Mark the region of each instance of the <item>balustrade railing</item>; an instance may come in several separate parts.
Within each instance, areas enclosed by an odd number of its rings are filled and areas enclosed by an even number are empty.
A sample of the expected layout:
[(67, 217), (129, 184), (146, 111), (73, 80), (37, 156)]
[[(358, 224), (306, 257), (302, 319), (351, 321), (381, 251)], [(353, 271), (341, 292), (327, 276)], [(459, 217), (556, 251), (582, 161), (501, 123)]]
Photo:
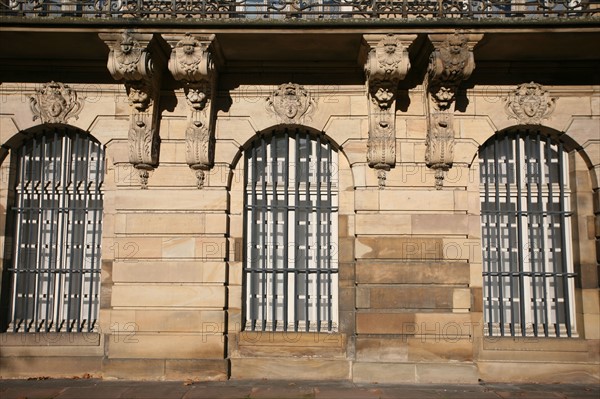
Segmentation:
[(143, 19), (160, 18), (208, 18), (259, 19), (328, 19), (351, 18), (395, 18), (400, 19), (423, 18), (460, 18), (475, 19), (498, 18), (577, 18), (593, 16), (600, 16), (600, 0), (390, 0), (85, 0), (81, 1), (69, 0), (0, 0), (0, 16), (15, 16), (41, 18), (72, 17), (97, 18), (139, 18)]

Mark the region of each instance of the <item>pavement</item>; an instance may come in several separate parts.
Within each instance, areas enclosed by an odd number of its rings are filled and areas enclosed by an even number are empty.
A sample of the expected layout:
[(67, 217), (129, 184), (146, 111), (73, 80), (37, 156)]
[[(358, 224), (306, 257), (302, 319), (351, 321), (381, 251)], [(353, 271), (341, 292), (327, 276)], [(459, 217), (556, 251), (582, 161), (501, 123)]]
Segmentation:
[(600, 384), (494, 384), (482, 383), (475, 385), (436, 385), (420, 384), (400, 385), (360, 384), (347, 381), (321, 381), (317, 382), (295, 381), (234, 381), (211, 382), (173, 381), (166, 382), (154, 381), (135, 381), (84, 379), (38, 379), (34, 380), (0, 380), (0, 399), (171, 399), (320, 399), (443, 399), (553, 399), (557, 398), (600, 399)]

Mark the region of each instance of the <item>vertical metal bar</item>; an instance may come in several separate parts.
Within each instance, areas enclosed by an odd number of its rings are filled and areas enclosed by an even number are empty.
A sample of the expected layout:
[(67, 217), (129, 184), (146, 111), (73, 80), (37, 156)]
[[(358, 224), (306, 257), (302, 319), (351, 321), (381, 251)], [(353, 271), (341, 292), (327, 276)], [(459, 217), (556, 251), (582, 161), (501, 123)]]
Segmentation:
[[(551, 272), (552, 280), (554, 283), (554, 292), (555, 314), (555, 327), (556, 337), (560, 337), (560, 324), (558, 318), (558, 298), (557, 275), (557, 261), (555, 239), (556, 230), (553, 225), (554, 223), (553, 219), (554, 217), (552, 213), (548, 212), (548, 216), (550, 221), (550, 227), (552, 247), (552, 257), (553, 271)], [(549, 135), (546, 138), (546, 157), (545, 161), (548, 165), (548, 178), (547, 182), (548, 188), (548, 207), (553, 203), (553, 190), (550, 170), (552, 158), (552, 154), (551, 141)]]
[[(73, 327), (71, 321), (71, 310), (74, 300), (74, 284), (75, 276), (74, 265), (76, 261), (75, 257), (76, 253), (75, 249), (76, 243), (76, 228), (78, 208), (77, 201), (78, 167), (78, 162), (79, 144), (78, 135), (74, 135), (74, 139), (72, 139), (71, 150), (69, 153), (69, 158), (72, 162), (71, 172), (72, 170), (71, 192), (69, 195), (69, 228), (71, 232), (71, 241), (69, 263), (66, 267), (65, 272), (65, 279), (68, 275), (68, 297), (66, 321), (67, 328), (66, 331), (71, 332)], [(66, 286), (65, 288), (65, 294), (67, 291)]]
[[(561, 250), (562, 270), (563, 296), (564, 294), (563, 302), (565, 317), (566, 328), (568, 337), (572, 337), (570, 310), (570, 303), (568, 281), (568, 263), (567, 252), (566, 231), (567, 233), (566, 224), (565, 193), (564, 164), (563, 166), (564, 150), (563, 143), (559, 141), (557, 151), (558, 165), (557, 163), (559, 182), (559, 200), (561, 224)], [(558, 310), (558, 297), (557, 299), (557, 312)], [(557, 325), (559, 321), (557, 316)]]
[(267, 263), (267, 253), (268, 249), (267, 236), (267, 207), (268, 205), (266, 189), (268, 169), (266, 147), (266, 139), (261, 136), (262, 162), (262, 179), (261, 188), (262, 198), (261, 215), (262, 217), (261, 222), (263, 225), (261, 237), (262, 239), (261, 253), (262, 263), (262, 296), (261, 300), (262, 308), (262, 326), (261, 331), (265, 331), (268, 316), (267, 309), (267, 301), (268, 297), (267, 292), (267, 270), (269, 266)]
[[(512, 228), (511, 220), (513, 213), (511, 210), (511, 196), (512, 194), (510, 184), (511, 170), (510, 159), (510, 155), (512, 152), (512, 140), (510, 140), (508, 135), (504, 136), (505, 154), (506, 180), (506, 193), (505, 197), (507, 210), (505, 214), (507, 218), (507, 225), (509, 238), (508, 249), (508, 264), (510, 273), (508, 277), (510, 282), (511, 323), (511, 335), (514, 335), (513, 327), (514, 323), (514, 319), (513, 315), (514, 311), (514, 291), (512, 281), (513, 278), (512, 273), (512, 268), (515, 264), (518, 267), (519, 262), (514, 262), (513, 258), (512, 243), (513, 245)], [(515, 172), (515, 179), (517, 175), (518, 163), (518, 158), (513, 156)], [(514, 212), (515, 218), (519, 217), (517, 212)], [(502, 213), (500, 213), (497, 218), (500, 220)], [(498, 145), (501, 145), (499, 138), (498, 140)]]
[(316, 139), (316, 198), (316, 273), (316, 303), (317, 331), (321, 332), (321, 255), (321, 206), (322, 208), (321, 199), (321, 139), (319, 134)]
[[(497, 263), (499, 286), (499, 299), (498, 297), (499, 304), (500, 332), (501, 336), (504, 336), (504, 306), (503, 283), (503, 273), (501, 243), (501, 211), (499, 187), (500, 183), (499, 158), (498, 153), (498, 147), (499, 145), (498, 140), (494, 140), (493, 143), (495, 177), (495, 204), (498, 211), (496, 215), (496, 245)], [(511, 318), (512, 316), (512, 306), (511, 308)]]
[(40, 176), (39, 190), (36, 209), (37, 215), (37, 229), (36, 254), (35, 277), (36, 283), (34, 295), (34, 309), (33, 317), (34, 331), (38, 333), (40, 329), (39, 320), (39, 309), (41, 305), (41, 298), (44, 296), (41, 294), (42, 270), (45, 262), (42, 256), (42, 250), (45, 237), (43, 236), (44, 224), (44, 202), (43, 202), (45, 191), (45, 172), (46, 150), (46, 136), (45, 134), (41, 136), (40, 153), (40, 160), (39, 164)]
[(299, 282), (299, 260), (300, 244), (298, 234), (300, 227), (300, 219), (299, 215), (300, 211), (299, 201), (300, 197), (299, 195), (300, 191), (300, 175), (302, 166), (300, 164), (300, 140), (301, 138), (298, 130), (296, 130), (295, 139), (295, 187), (294, 194), (295, 198), (294, 227), (294, 231), (295, 235), (294, 240), (295, 252), (294, 277), (294, 331), (298, 331), (299, 325), (299, 314), (297, 305), (299, 298), (298, 288)]
[[(526, 336), (526, 330), (524, 296), (524, 265), (523, 242), (523, 213), (527, 221), (529, 211), (530, 212), (529, 208), (526, 213), (522, 211), (522, 196), (523, 194), (521, 176), (521, 137), (520, 132), (517, 132), (516, 137), (516, 144), (515, 155), (517, 175), (517, 208), (519, 213), (518, 224), (518, 245), (519, 261), (518, 265), (519, 293), (520, 317), (521, 332), (522, 336)], [(513, 287), (512, 278), (511, 279), (511, 301), (514, 295), (512, 291)], [(514, 327), (511, 325), (511, 332), (514, 336)], [(511, 308), (511, 316), (514, 312)], [(513, 321), (514, 324), (514, 317), (512, 317)]]
[[(490, 215), (489, 210), (482, 211), (482, 216), (484, 216), (484, 225), (488, 233), (484, 240), (486, 240), (487, 263), (484, 259), (484, 271), (485, 273), (487, 268), (487, 273), (485, 276), (485, 281), (487, 288), (488, 296), (487, 294), (488, 314), (488, 335), (493, 336), (493, 315), (492, 286), (491, 282), (492, 278), (490, 274), (491, 270), (491, 258), (492, 254), (491, 245), (491, 234)], [(484, 204), (489, 207), (490, 199), (490, 186), (489, 182), (490, 178), (489, 163), (489, 144), (480, 150), (483, 158), (483, 167), (485, 171), (484, 188)]]
[[(535, 232), (533, 225), (536, 217), (542, 218), (542, 214), (535, 211), (534, 210), (532, 199), (531, 179), (532, 173), (530, 159), (534, 157), (534, 151), (530, 150), (533, 144), (530, 136), (526, 134), (524, 148), (525, 153), (527, 188), (527, 206), (529, 211), (528, 220), (530, 246), (529, 250), (530, 254), (531, 280), (532, 291), (533, 323), (533, 330), (534, 336), (538, 337), (538, 324), (537, 297), (535, 281), (536, 263), (537, 262), (533, 243)], [(538, 207), (540, 207), (541, 203), (538, 203)], [(526, 287), (522, 287), (523, 291)]]
[(277, 256), (278, 243), (277, 238), (278, 225), (277, 220), (277, 215), (279, 208), (277, 205), (277, 157), (277, 142), (275, 133), (272, 134), (270, 144), (272, 188), (271, 211), (272, 219), (271, 223), (272, 227), (272, 282), (272, 331), (276, 331), (277, 319), (277, 307), (278, 303), (277, 286), (278, 275)]
[[(100, 223), (98, 221), (98, 213), (100, 210), (103, 203), (102, 194), (100, 191), (100, 180), (104, 175), (100, 173), (104, 160), (104, 152), (100, 143), (95, 143), (91, 143), (96, 146), (96, 164), (94, 180), (94, 190), (92, 195), (94, 199), (93, 217), (92, 226), (93, 230), (90, 272), (90, 287), (88, 295), (89, 306), (88, 313), (88, 324), (87, 328), (89, 333), (93, 330), (96, 316), (92, 309), (94, 302), (94, 287), (97, 277), (96, 269), (97, 270), (99, 265), (96, 259), (96, 236), (101, 233)], [(101, 236), (99, 236), (97, 240), (101, 241)], [(93, 315), (94, 320), (91, 319)]]
[(305, 306), (306, 310), (305, 319), (305, 331), (309, 332), (310, 326), (310, 300), (309, 302), (310, 294), (309, 287), (310, 271), (310, 237), (311, 230), (310, 227), (310, 222), (312, 211), (312, 205), (310, 201), (310, 164), (312, 145), (308, 131), (302, 131), (305, 138), (306, 150), (306, 172), (305, 201), (306, 207), (305, 228), (306, 232), (305, 237), (305, 273), (306, 277), (305, 282)]
[(255, 331), (258, 318), (259, 306), (258, 304), (259, 292), (256, 292), (257, 285), (257, 274), (259, 254), (258, 239), (257, 212), (257, 192), (258, 176), (257, 153), (257, 147), (258, 143), (255, 141), (252, 145), (252, 179), (251, 184), (252, 190), (251, 194), (252, 198), (251, 209), (251, 228), (252, 232), (251, 236), (252, 250), (251, 256), (250, 275), (251, 279), (250, 283), (251, 293), (251, 327), (252, 331)]
[(283, 246), (284, 244), (283, 253), (283, 263), (285, 271), (283, 273), (283, 309), (284, 331), (287, 331), (288, 327), (288, 313), (289, 295), (288, 288), (289, 266), (288, 232), (289, 220), (289, 142), (289, 132), (286, 128), (284, 134), (285, 147), (283, 171), (284, 175), (283, 177), (284, 189), (284, 213), (285, 217), (283, 231)]
[[(546, 270), (546, 233), (544, 232), (546, 224), (546, 216), (542, 212), (540, 215), (541, 237), (541, 252), (540, 273), (542, 274), (543, 292), (542, 305), (544, 313), (544, 320), (543, 324), (544, 336), (548, 338), (548, 322), (547, 289), (546, 285), (547, 281)], [(544, 166), (543, 158), (543, 154), (541, 150), (542, 145), (540, 132), (538, 130), (536, 137), (535, 147), (536, 149), (535, 156), (538, 161), (537, 191), (538, 199), (538, 204), (543, 211), (543, 198), (542, 194)]]
[(55, 291), (54, 287), (55, 281), (53, 270), (53, 262), (56, 255), (53, 250), (56, 244), (54, 239), (55, 229), (55, 218), (57, 211), (58, 204), (56, 196), (57, 166), (56, 168), (58, 153), (57, 155), (58, 145), (58, 139), (57, 132), (54, 130), (52, 138), (52, 156), (51, 160), (52, 164), (51, 192), (47, 193), (51, 200), (47, 202), (49, 203), (51, 215), (50, 216), (50, 234), (48, 256), (48, 266), (47, 270), (48, 280), (48, 288), (46, 304), (45, 332), (49, 332), (52, 324), (50, 321), (50, 304), (55, 302)]
[(16, 242), (14, 247), (15, 249), (15, 255), (13, 263), (14, 282), (12, 287), (14, 287), (12, 300), (13, 332), (18, 332), (19, 327), (18, 318), (20, 312), (22, 315), (22, 310), (19, 310), (19, 300), (18, 293), (19, 283), (25, 274), (19, 272), (23, 265), (21, 261), (22, 250), (21, 249), (23, 240), (24, 212), (25, 212), (24, 205), (25, 192), (24, 189), (25, 184), (26, 154), (27, 143), (19, 149), (19, 156), (18, 163), (20, 179), (16, 186), (19, 187), (19, 207), (17, 211), (17, 221), (15, 237)]
[(69, 183), (71, 164), (70, 160), (68, 156), (70, 146), (66, 136), (61, 135), (61, 157), (60, 161), (61, 169), (61, 182), (60, 180), (61, 189), (59, 211), (59, 231), (57, 235), (57, 243), (60, 247), (60, 250), (56, 265), (56, 277), (58, 290), (55, 305), (55, 323), (56, 321), (55, 331), (59, 333), (62, 323), (62, 309), (64, 308), (62, 294), (64, 276), (63, 271), (64, 265), (67, 261), (68, 255), (66, 247), (66, 243), (68, 236), (68, 216), (67, 218), (68, 210), (66, 202), (67, 198), (66, 190)]
[[(28, 237), (26, 246), (25, 277), (26, 275), (25, 286), (25, 290), (26, 294), (25, 299), (25, 318), (26, 316), (25, 332), (29, 332), (33, 323), (33, 310), (32, 313), (32, 320), (29, 320), (30, 294), (30, 287), (29, 287), (32, 273), (35, 277), (35, 270), (36, 266), (32, 260), (31, 247), (33, 244), (34, 233), (32, 220), (35, 207), (34, 204), (36, 182), (34, 179), (34, 167), (38, 167), (39, 162), (35, 163), (36, 156), (39, 160), (40, 156), (40, 149), (36, 137), (33, 141), (31, 165), (29, 169), (30, 177), (28, 180), (30, 188), (28, 195), (29, 203), (27, 207), (27, 214), (26, 223), (28, 227), (27, 232)], [(35, 301), (33, 305), (35, 306)]]
[[(77, 301), (78, 305), (77, 320), (77, 332), (81, 332), (82, 322), (82, 315), (84, 307), (83, 298), (84, 271), (86, 267), (87, 219), (88, 221), (87, 212), (89, 205), (88, 175), (90, 155), (90, 148), (91, 142), (82, 137), (77, 133), (75, 136), (77, 142), (80, 143), (77, 147), (81, 146), (80, 151), (76, 151), (76, 155), (79, 165), (83, 165), (81, 175), (76, 181), (74, 189), (74, 193), (79, 199), (78, 204), (85, 204), (80, 210), (81, 214), (77, 218), (79, 223), (81, 223), (81, 236), (77, 237), (80, 241), (81, 250), (80, 251), (81, 261), (79, 273), (79, 281)], [(83, 199), (80, 189), (83, 185)]]
[(329, 204), (329, 208), (325, 214), (326, 216), (326, 228), (325, 237), (326, 243), (325, 247), (327, 252), (325, 256), (327, 264), (327, 303), (328, 331), (332, 331), (333, 326), (332, 305), (332, 262), (331, 233), (332, 235), (331, 223), (333, 208), (332, 188), (331, 184), (332, 180), (332, 157), (333, 153), (331, 147), (331, 143), (326, 140), (327, 170), (325, 171), (327, 203)]

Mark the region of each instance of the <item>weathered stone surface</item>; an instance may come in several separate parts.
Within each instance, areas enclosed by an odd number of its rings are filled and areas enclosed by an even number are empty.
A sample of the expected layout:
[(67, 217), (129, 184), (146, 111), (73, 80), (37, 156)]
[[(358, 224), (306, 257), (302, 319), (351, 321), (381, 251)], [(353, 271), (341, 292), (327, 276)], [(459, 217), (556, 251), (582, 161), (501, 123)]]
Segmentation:
[(223, 286), (191, 285), (115, 285), (112, 289), (112, 306), (117, 307), (146, 307), (150, 306), (161, 307), (223, 307), (225, 302), (225, 290)]
[(453, 306), (453, 289), (449, 287), (429, 287), (407, 286), (393, 286), (391, 287), (374, 287), (370, 289), (370, 307), (373, 309), (451, 309)]
[(477, 366), (472, 363), (451, 364), (429, 363), (417, 363), (416, 365), (417, 383), (436, 383), (465, 384), (477, 383), (478, 379)]
[(165, 361), (156, 359), (116, 359), (104, 358), (102, 361), (102, 376), (105, 378), (132, 379), (139, 380), (159, 380), (163, 378), (165, 371)]
[(356, 246), (355, 253), (357, 259), (395, 259), (429, 261), (443, 259), (443, 240), (435, 238), (388, 237), (384, 236), (370, 237), (362, 237), (356, 238)]
[(65, 378), (80, 377), (87, 373), (93, 375), (100, 375), (100, 371), (102, 367), (102, 357), (98, 356), (64, 356), (46, 357), (36, 356), (32, 357), (18, 356), (13, 357), (2, 357), (0, 361), (0, 378), (21, 378), (51, 376), (57, 378)]
[(354, 362), (352, 372), (354, 382), (365, 383), (398, 384), (406, 383), (408, 384), (417, 382), (416, 375), (416, 365), (412, 363), (386, 363), (380, 362), (376, 363), (364, 362)]
[(410, 334), (415, 332), (415, 317), (414, 313), (361, 313), (356, 313), (356, 325), (358, 334)]
[(375, 260), (371, 261), (362, 260), (356, 263), (356, 278), (358, 283), (363, 284), (469, 284), (469, 264), (460, 262), (430, 262), (426, 263), (418, 262), (397, 262), (393, 261), (383, 262)]
[(113, 281), (117, 283), (148, 283), (152, 282), (161, 283), (224, 283), (226, 275), (226, 266), (224, 262), (173, 261), (140, 261), (134, 262), (115, 262), (113, 266)]
[(223, 381), (227, 379), (228, 367), (226, 360), (179, 360), (167, 359), (165, 362), (165, 380), (175, 380), (180, 381), (184, 380), (203, 381)]
[(346, 360), (304, 359), (282, 358), (245, 358), (243, 359), (231, 359), (231, 379), (261, 379), (266, 377), (272, 380), (283, 379), (306, 380), (325, 380), (348, 379), (350, 376), (350, 362)]
[(356, 353), (357, 361), (362, 362), (395, 362), (406, 362), (408, 359), (408, 347), (407, 336), (400, 338), (392, 337), (376, 338), (364, 338), (359, 336), (356, 341)]
[(524, 361), (520, 362), (478, 361), (477, 366), (479, 373), (481, 379), (487, 382), (500, 382), (523, 383), (527, 382), (548, 383), (597, 383), (600, 379), (600, 373), (597, 365), (565, 362), (530, 362)]
[(107, 354), (110, 359), (127, 358), (160, 359), (191, 359), (222, 358), (224, 354), (224, 342), (223, 335), (212, 331), (204, 334), (182, 334), (166, 333), (162, 334), (140, 333), (135, 332), (124, 334), (112, 335), (108, 344)]

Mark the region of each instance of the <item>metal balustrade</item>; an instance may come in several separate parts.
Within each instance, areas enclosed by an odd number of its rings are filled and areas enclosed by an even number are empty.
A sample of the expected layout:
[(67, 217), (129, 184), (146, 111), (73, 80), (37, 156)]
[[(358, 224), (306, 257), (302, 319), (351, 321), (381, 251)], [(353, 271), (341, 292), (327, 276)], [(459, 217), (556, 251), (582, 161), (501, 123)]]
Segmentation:
[(498, 18), (570, 18), (600, 16), (600, 0), (398, 0), (221, 0), (85, 0), (81, 1), (67, 0), (0, 0), (0, 15), (39, 18), (74, 17), (95, 18), (137, 18), (141, 19), (192, 18), (237, 19), (339, 19), (348, 18), (371, 19), (376, 18), (413, 19), (434, 18), (438, 19), (451, 18), (481, 19)]

